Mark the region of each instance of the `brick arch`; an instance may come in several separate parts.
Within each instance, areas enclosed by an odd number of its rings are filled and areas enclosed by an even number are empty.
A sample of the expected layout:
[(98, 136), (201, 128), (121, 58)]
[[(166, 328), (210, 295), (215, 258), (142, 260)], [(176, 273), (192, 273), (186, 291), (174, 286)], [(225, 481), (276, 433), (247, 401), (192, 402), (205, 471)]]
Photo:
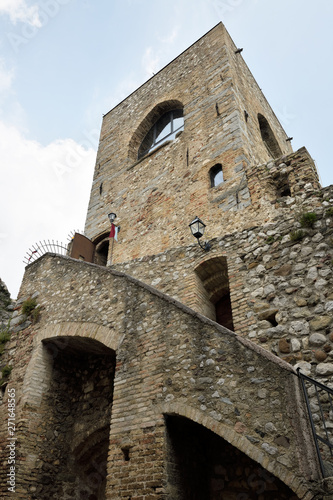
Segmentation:
[[(53, 359), (61, 350), (67, 348), (69, 343), (68, 339), (76, 339), (78, 344), (85, 348), (90, 344), (96, 352), (101, 351), (105, 348), (116, 352), (121, 341), (120, 335), (109, 328), (94, 323), (84, 322), (62, 322), (55, 324), (50, 324), (41, 329), (34, 339), (34, 349), (29, 363), (26, 370), (23, 385), (23, 398), (24, 402), (32, 406), (40, 406), (44, 393), (48, 390), (51, 380)], [(56, 342), (55, 346), (47, 350), (44, 347), (44, 343), (51, 340)]]
[(205, 428), (215, 433), (250, 458), (259, 464), (265, 469), (279, 479), (300, 497), (310, 500), (314, 497), (309, 491), (307, 496), (304, 491), (304, 487), (299, 482), (299, 478), (272, 458), (268, 463), (267, 457), (254, 445), (245, 437), (226, 425), (205, 414), (200, 410), (178, 402), (165, 403), (158, 408), (163, 415), (184, 417), (192, 421), (201, 425)]
[(199, 289), (199, 293), (205, 306), (210, 318), (222, 325), (233, 331), (234, 329), (231, 304), (227, 260), (226, 256), (220, 255), (221, 256), (208, 257), (197, 265), (194, 270), (197, 280), (197, 285)]
[(95, 323), (85, 322), (61, 322), (56, 324), (49, 324), (36, 335), (34, 342), (38, 342), (57, 337), (82, 337), (92, 339), (115, 351), (118, 349), (120, 341), (120, 335), (109, 328)]
[(214, 256), (203, 261), (198, 265), (194, 269), (197, 274), (201, 280), (209, 296), (209, 299), (213, 302), (218, 298), (220, 294), (229, 290), (228, 281), (227, 260), (225, 256)]
[[(57, 324), (50, 324), (40, 330), (33, 341), (33, 353), (27, 368), (23, 385), (23, 401), (25, 420), (34, 422), (34, 427), (26, 438), (24, 445), (27, 450), (34, 449), (34, 463), (46, 461), (52, 449), (59, 462), (56, 467), (50, 467), (47, 474), (52, 480), (44, 484), (43, 473), (39, 468), (36, 474), (37, 481), (43, 484), (43, 498), (66, 496), (74, 488), (81, 498), (105, 498), (105, 493), (110, 426), (116, 358), (115, 354), (120, 342), (120, 336), (114, 333), (111, 329), (95, 323), (83, 322), (62, 322)], [(64, 438), (60, 440), (52, 435), (54, 429), (63, 433)], [(35, 439), (38, 432), (49, 437), (44, 441)], [(64, 477), (65, 472), (70, 479)]]
[(128, 158), (132, 161), (137, 160), (137, 156), (140, 145), (146, 135), (157, 120), (161, 116), (165, 113), (174, 109), (183, 109), (183, 103), (178, 100), (167, 100), (169, 101), (164, 101), (158, 104), (153, 108), (151, 110), (141, 122), (135, 131), (129, 143), (128, 154)]

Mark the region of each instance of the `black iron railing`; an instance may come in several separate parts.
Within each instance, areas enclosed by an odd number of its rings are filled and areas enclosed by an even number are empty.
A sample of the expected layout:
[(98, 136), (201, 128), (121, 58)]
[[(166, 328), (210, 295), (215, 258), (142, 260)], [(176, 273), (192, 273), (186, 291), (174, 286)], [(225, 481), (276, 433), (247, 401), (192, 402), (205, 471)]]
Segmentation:
[(303, 390), (315, 443), (322, 473), (324, 477), (332, 476), (333, 468), (333, 438), (329, 429), (333, 430), (333, 391), (332, 389), (304, 374), (303, 374), (298, 367), (297, 372), (300, 379)]

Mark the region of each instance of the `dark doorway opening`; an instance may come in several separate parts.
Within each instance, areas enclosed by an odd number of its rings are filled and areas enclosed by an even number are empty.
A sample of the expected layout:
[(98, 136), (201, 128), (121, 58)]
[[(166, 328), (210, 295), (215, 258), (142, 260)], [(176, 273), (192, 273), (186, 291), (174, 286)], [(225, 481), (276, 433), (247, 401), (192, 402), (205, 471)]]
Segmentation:
[(165, 417), (167, 437), (167, 500), (298, 500), (298, 498), (285, 484), (243, 453), (216, 434), (201, 425), (186, 418), (173, 415)]
[(234, 329), (232, 314), (232, 305), (230, 295), (228, 271), (226, 257), (215, 257), (200, 264), (195, 270), (198, 279), (198, 294), (202, 303), (202, 313), (220, 324), (233, 331)]
[(106, 266), (107, 264), (108, 253), (109, 247), (109, 239), (101, 241), (96, 247), (95, 256), (95, 263), (98, 265), (102, 266)]
[(107, 464), (115, 366), (115, 353), (98, 341), (81, 337), (63, 337), (44, 341), (44, 347), (53, 359), (51, 386), (42, 403), (46, 416), (43, 434), (45, 438), (42, 447), (41, 461), (44, 465), (41, 474), (37, 480), (39, 486), (37, 499), (44, 500), (54, 498), (70, 498), (77, 500), (104, 500), (107, 470)]
[(216, 322), (222, 325), (231, 330), (234, 330), (234, 327), (232, 317), (232, 313), (230, 295), (229, 293), (220, 298), (215, 304), (216, 316)]

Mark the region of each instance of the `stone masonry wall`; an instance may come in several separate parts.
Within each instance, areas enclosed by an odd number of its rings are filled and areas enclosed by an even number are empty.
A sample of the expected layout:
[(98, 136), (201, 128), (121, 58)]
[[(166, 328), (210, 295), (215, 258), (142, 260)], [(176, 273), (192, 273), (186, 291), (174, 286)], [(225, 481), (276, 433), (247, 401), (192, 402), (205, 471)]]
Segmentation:
[[(54, 374), (46, 349), (47, 345), (63, 340), (65, 346), (75, 346), (77, 351), (112, 349), (116, 354), (116, 363), (105, 498), (129, 498), (140, 500), (167, 498), (168, 475), (164, 466), (166, 459), (164, 415), (178, 415), (196, 422), (216, 433), (283, 481), (301, 498), (312, 499), (315, 491), (308, 481), (318, 479), (318, 472), (297, 379), (290, 365), (261, 348), (132, 278), (115, 271), (60, 256), (46, 255), (27, 268), (21, 291), (21, 300), (35, 294), (41, 309), (39, 321), (34, 325), (21, 323), (13, 334), (9, 353), (12, 370), (7, 388), (16, 387), (17, 439), (17, 499), (43, 498), (44, 486), (41, 473), (43, 466), (40, 456), (46, 445), (45, 436), (49, 430), (44, 427), (50, 411), (46, 401), (50, 399)], [(6, 443), (6, 396), (0, 410), (5, 413), (1, 426), (1, 442)], [(49, 476), (54, 477), (62, 471), (56, 460), (50, 463)], [(2, 498), (8, 498), (3, 471), (1, 491)], [(5, 463), (5, 448), (1, 460)], [(52, 446), (59, 446), (55, 439)]]
[[(272, 202), (276, 211), (276, 217), (266, 224), (251, 227), (243, 231), (232, 232), (226, 236), (213, 238), (211, 252), (205, 253), (195, 244), (113, 266), (138, 278), (200, 312), (207, 310), (198, 289), (195, 269), (204, 262), (208, 262), (217, 256), (226, 258), (228, 269), (234, 324), (236, 332), (253, 340), (292, 364), (301, 363), (308, 373), (319, 376), (331, 375), (331, 352), (333, 347), (330, 334), (333, 322), (332, 290), (333, 224), (333, 186), (319, 191), (308, 184), (294, 197), (282, 197)], [(313, 227), (301, 227), (301, 215), (314, 212), (315, 221)], [(208, 239), (213, 233), (208, 226)], [(325, 377), (322, 381), (330, 383), (330, 378)]]
[[(228, 232), (227, 226), (221, 225), (221, 220), (227, 218), (228, 224), (247, 226), (254, 217), (259, 219), (262, 215), (250, 210), (251, 196), (247, 183), (250, 172), (258, 170), (256, 165), (266, 163), (270, 157), (261, 137), (257, 115), (262, 113), (272, 125), (283, 155), (291, 154), (290, 144), (285, 141), (286, 135), (246, 66), (241, 55), (235, 53), (236, 48), (222, 24), (219, 24), (117, 106), (104, 116), (85, 230), (87, 236), (95, 242), (109, 233), (107, 214), (111, 211), (117, 213), (117, 222), (121, 227), (121, 242), (114, 250), (112, 258), (115, 263), (153, 254), (186, 244), (188, 240), (187, 225), (198, 213), (212, 227)], [(138, 161), (137, 152), (142, 139), (162, 111), (180, 106), (184, 109), (184, 129), (175, 140), (165, 143), (150, 154)], [(215, 188), (211, 188), (209, 171), (217, 163), (222, 163), (224, 182)], [(245, 105), (250, 114), (248, 121), (243, 118)], [(236, 209), (243, 213), (234, 219)]]
[(286, 142), (287, 136), (276, 116), (266, 99), (259, 86), (245, 62), (246, 56), (246, 47), (242, 53), (236, 53), (237, 47), (231, 38), (229, 34), (226, 34), (226, 48), (230, 62), (230, 73), (235, 89), (235, 95), (240, 113), (240, 121), (243, 138), (243, 142), (245, 146), (246, 156), (249, 160), (249, 165), (256, 165), (264, 163), (272, 159), (262, 139), (258, 121), (258, 113), (264, 115), (271, 127), (283, 155), (292, 153), (290, 142)]
[[(211, 251), (206, 254), (196, 245), (175, 249), (153, 256), (114, 266), (152, 285), (214, 320), (215, 312), (212, 305), (202, 292), (202, 286), (195, 271), (201, 265), (217, 257), (224, 257), (227, 262), (234, 328), (237, 333), (249, 339), (333, 389), (333, 278), (332, 274), (333, 250), (333, 186), (318, 191), (317, 184), (299, 182), (295, 195), (273, 199), (271, 203), (277, 215), (268, 223), (213, 239)], [(310, 389), (310, 401), (315, 421), (319, 421), (320, 412), (315, 392)], [(301, 216), (308, 213), (314, 213), (316, 218), (313, 227), (301, 227)], [(328, 436), (331, 440), (333, 424), (328, 422)], [(318, 432), (324, 437), (322, 427)], [(268, 176), (271, 169), (265, 168)], [(212, 235), (208, 228), (208, 236)]]

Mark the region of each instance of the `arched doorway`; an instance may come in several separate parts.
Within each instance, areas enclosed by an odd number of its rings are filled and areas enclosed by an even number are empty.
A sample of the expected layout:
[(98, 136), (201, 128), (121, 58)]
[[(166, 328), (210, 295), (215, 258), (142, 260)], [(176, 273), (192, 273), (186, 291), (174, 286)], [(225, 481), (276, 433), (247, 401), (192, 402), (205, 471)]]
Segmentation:
[(98, 237), (93, 242), (95, 246), (94, 261), (95, 264), (102, 266), (107, 266), (109, 249), (110, 243), (109, 232), (105, 232)]
[(221, 256), (210, 259), (201, 263), (195, 270), (198, 281), (199, 295), (201, 299), (203, 314), (229, 329), (234, 330), (232, 315), (232, 309), (230, 295), (228, 272), (226, 257)]
[(41, 445), (39, 460), (44, 464), (38, 475), (37, 481), (39, 485), (38, 498), (42, 500), (52, 498), (65, 498), (97, 500), (104, 500), (107, 468), (107, 463), (115, 365), (115, 352), (96, 340), (79, 337), (60, 337), (48, 339), (43, 342), (44, 348), (52, 362), (49, 390), (44, 394), (40, 411), (46, 416), (43, 420), (41, 434), (46, 437)]
[(213, 432), (199, 424), (181, 416), (165, 415), (167, 439), (166, 464), (167, 474), (167, 499), (188, 500), (298, 500), (297, 496), (283, 482), (263, 468), (256, 462)]

